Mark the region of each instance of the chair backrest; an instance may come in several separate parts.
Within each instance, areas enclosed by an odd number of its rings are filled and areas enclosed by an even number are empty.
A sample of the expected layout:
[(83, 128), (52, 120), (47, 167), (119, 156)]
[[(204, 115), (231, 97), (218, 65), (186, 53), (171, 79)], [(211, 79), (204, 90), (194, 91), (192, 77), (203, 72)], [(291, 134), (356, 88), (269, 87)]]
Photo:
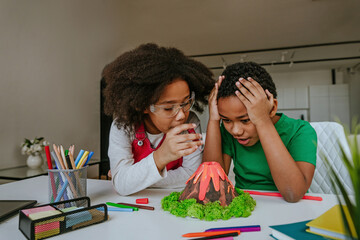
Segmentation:
[(316, 130), (318, 141), (316, 167), (313, 180), (308, 192), (319, 193), (334, 193), (330, 180), (329, 176), (329, 172), (324, 164), (324, 159), (325, 157), (329, 160), (339, 179), (343, 182), (344, 186), (348, 193), (353, 194), (353, 190), (349, 175), (345, 166), (342, 161), (341, 157), (341, 153), (340, 146), (342, 147), (346, 155), (350, 157), (350, 151), (345, 135), (343, 127), (339, 123), (333, 122), (310, 122), (311, 126)]

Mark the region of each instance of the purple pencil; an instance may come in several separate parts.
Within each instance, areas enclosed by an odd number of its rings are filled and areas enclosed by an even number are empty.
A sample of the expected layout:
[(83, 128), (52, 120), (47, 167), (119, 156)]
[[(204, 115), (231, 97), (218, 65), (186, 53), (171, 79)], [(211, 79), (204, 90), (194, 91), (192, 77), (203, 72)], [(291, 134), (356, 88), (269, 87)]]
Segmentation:
[(222, 231), (227, 230), (239, 230), (241, 232), (248, 232), (261, 231), (261, 229), (260, 225), (252, 225), (250, 226), (243, 226), (229, 227), (213, 228), (211, 228), (204, 231), (207, 232)]

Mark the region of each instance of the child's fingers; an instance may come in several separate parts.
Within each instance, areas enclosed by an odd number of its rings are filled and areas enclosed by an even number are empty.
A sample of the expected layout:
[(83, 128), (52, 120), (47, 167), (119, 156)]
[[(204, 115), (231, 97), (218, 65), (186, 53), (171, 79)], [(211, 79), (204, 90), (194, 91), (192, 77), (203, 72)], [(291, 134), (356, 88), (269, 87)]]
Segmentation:
[(220, 87), (223, 80), (224, 80), (225, 76), (221, 75), (223, 76), (219, 76), (217, 84), (218, 84), (218, 87)]
[(245, 94), (250, 93), (249, 97), (254, 96), (256, 97), (258, 95), (258, 91), (257, 89), (250, 80), (242, 78), (240, 78), (238, 82), (241, 84), (236, 85), (241, 88), (240, 90)]
[(218, 80), (215, 84), (215, 85), (210, 94), (210, 95), (209, 99), (216, 100), (217, 96), (218, 90), (221, 84), (223, 79), (224, 79), (224, 76), (219, 76)]
[[(251, 98), (253, 97), (252, 93), (240, 82), (238, 81), (234, 84), (236, 85), (238, 89), (238, 90), (234, 92), (243, 103), (246, 99), (246, 101), (251, 102)], [(242, 80), (242, 78), (239, 79)]]
[(266, 89), (265, 92), (270, 102), (273, 102), (274, 97), (273, 99), (273, 94), (268, 91), (270, 90)]
[(179, 146), (179, 148), (177, 149), (182, 150), (194, 147), (195, 146), (201, 146), (203, 143), (203, 141), (199, 140), (193, 140), (195, 141), (191, 141), (183, 142), (178, 144)]
[(193, 147), (178, 151), (180, 152), (178, 153), (182, 156), (186, 156), (191, 154), (196, 151), (199, 147), (200, 146), (193, 146)]
[(274, 104), (274, 98), (272, 92), (271, 94), (267, 88), (265, 91), (265, 92), (271, 105), (270, 112), (273, 108)]
[(247, 104), (250, 102), (249, 99), (246, 98), (240, 91), (241, 90), (236, 90), (235, 93), (236, 95), (245, 106), (247, 107)]
[(197, 125), (193, 123), (188, 123), (186, 124), (182, 124), (171, 129), (168, 134), (172, 134), (177, 135), (184, 131), (188, 130), (189, 129), (193, 129), (197, 127)]
[(264, 90), (260, 84), (252, 78), (248, 76), (247, 81), (243, 81), (251, 84), (251, 86), (249, 86), (249, 84), (245, 85), (250, 87), (248, 88), (251, 88), (252, 93), (254, 94), (252, 95), (259, 96), (264, 94)]
[(200, 134), (189, 133), (187, 134), (182, 134), (177, 136), (177, 142), (180, 143), (191, 141), (195, 141), (200, 140), (202, 139), (202, 135)]

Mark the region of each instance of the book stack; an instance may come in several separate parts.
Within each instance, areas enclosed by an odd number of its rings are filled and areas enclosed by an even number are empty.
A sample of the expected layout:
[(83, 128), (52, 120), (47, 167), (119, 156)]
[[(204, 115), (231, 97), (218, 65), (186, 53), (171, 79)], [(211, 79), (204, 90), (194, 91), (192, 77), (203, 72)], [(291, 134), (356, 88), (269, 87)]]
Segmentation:
[[(306, 224), (310, 228), (306, 230), (311, 233), (332, 238), (333, 239), (347, 239), (348, 237), (345, 229), (341, 211), (340, 205), (336, 205), (317, 218)], [(356, 234), (354, 225), (350, 218), (348, 210), (346, 206), (343, 206), (347, 220), (350, 222), (350, 228), (352, 235), (356, 237)]]
[[(272, 229), (272, 233), (270, 236), (278, 240), (283, 240), (302, 239), (313, 240), (336, 239), (347, 239), (348, 237), (343, 222), (341, 212), (340, 205), (335, 205), (324, 213), (315, 219), (311, 220), (280, 225), (268, 226)], [(356, 236), (354, 225), (351, 221), (350, 228), (353, 236), (357, 237)], [(348, 211), (346, 207), (344, 207), (346, 217), (350, 220)]]
[(306, 230), (307, 228), (306, 224), (310, 222), (312, 220), (306, 220), (308, 221), (304, 221), (286, 224), (269, 226), (272, 230), (272, 234), (270, 236), (275, 239), (278, 240), (294, 240), (298, 239), (315, 240), (322, 240), (327, 239), (327, 238), (307, 232)]

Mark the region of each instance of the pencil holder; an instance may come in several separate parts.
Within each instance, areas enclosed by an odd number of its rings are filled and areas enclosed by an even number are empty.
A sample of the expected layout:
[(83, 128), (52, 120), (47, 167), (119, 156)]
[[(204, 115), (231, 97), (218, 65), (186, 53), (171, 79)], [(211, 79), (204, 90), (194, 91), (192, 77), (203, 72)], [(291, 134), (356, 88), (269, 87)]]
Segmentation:
[[(83, 197), (85, 197), (87, 193), (87, 166), (79, 169), (68, 169), (64, 170), (54, 169), (48, 170), (49, 182), (49, 201), (50, 203), (73, 199)], [(86, 203), (77, 201), (76, 202), (72, 202), (72, 204), (77, 204), (77, 207), (83, 206)]]
[[(107, 206), (105, 204), (101, 204), (90, 206), (90, 199), (86, 197), (81, 198), (42, 205), (31, 208), (21, 210), (19, 213), (19, 229), (27, 239), (34, 240), (43, 239), (92, 225), (106, 221), (108, 218)], [(84, 207), (74, 207), (81, 204), (85, 202)]]

